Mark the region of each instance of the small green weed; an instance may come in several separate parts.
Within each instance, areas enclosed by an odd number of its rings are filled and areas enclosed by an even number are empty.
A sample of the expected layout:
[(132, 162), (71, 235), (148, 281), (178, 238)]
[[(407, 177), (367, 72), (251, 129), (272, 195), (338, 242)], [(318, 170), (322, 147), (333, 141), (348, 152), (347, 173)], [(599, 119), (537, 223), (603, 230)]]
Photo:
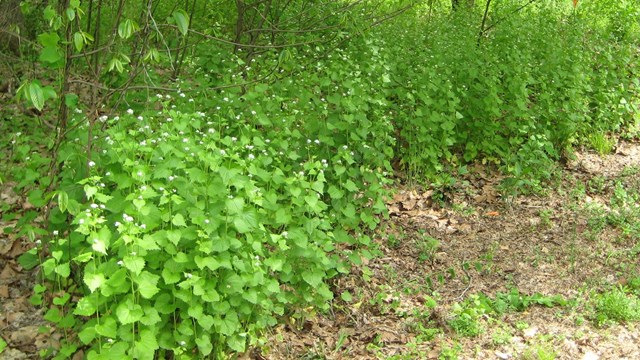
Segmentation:
[(478, 295), (472, 295), (463, 302), (454, 304), (452, 308), (453, 316), (448, 323), (451, 328), (459, 335), (467, 337), (474, 337), (479, 335), (484, 330), (482, 325), (480, 322), (481, 317), (486, 314), (486, 309), (483, 305)]
[(553, 348), (550, 344), (536, 344), (529, 347), (525, 350), (522, 356), (522, 359), (527, 360), (552, 360), (556, 359), (557, 355), (556, 351)]
[(640, 303), (636, 296), (628, 294), (620, 288), (615, 288), (596, 296), (594, 307), (594, 319), (598, 326), (601, 326), (613, 323), (624, 323), (637, 320), (640, 320)]
[(418, 239), (416, 244), (419, 250), (419, 254), (418, 259), (422, 262), (430, 261), (438, 250), (440, 246), (440, 242), (436, 239), (432, 237), (422, 233), (422, 237)]
[(616, 141), (615, 139), (601, 132), (597, 132), (588, 137), (591, 147), (601, 155), (609, 154), (613, 151)]

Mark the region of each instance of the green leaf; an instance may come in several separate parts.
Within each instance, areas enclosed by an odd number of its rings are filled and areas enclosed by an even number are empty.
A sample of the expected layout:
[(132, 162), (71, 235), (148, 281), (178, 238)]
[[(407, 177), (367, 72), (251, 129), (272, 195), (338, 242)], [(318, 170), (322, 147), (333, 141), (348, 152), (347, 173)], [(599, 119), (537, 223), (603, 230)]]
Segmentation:
[(91, 316), (97, 311), (97, 307), (92, 298), (88, 296), (85, 296), (78, 301), (75, 309), (73, 313), (80, 316)]
[(75, 19), (76, 15), (75, 10), (71, 8), (67, 8), (66, 11), (67, 18), (69, 21), (73, 21)]
[(241, 353), (245, 352), (246, 342), (246, 338), (238, 335), (236, 335), (227, 338), (227, 345), (233, 350), (239, 353)]
[(234, 215), (242, 213), (242, 211), (244, 207), (244, 201), (242, 198), (236, 197), (237, 198), (227, 199), (225, 202), (226, 208), (229, 215)]
[(134, 343), (133, 353), (133, 357), (138, 359), (145, 360), (154, 360), (156, 350), (159, 348), (155, 334), (151, 330), (145, 329), (140, 331), (139, 340)]
[(199, 269), (203, 269), (206, 267), (213, 271), (217, 270), (220, 266), (220, 263), (213, 257), (201, 257), (197, 255), (196, 255), (194, 259), (194, 260), (196, 264)]
[(54, 64), (58, 62), (63, 58), (62, 54), (60, 50), (57, 46), (53, 47), (48, 46), (44, 47), (43, 47), (40, 53), (39, 60), (44, 63)]
[(58, 194), (57, 198), (58, 206), (61, 212), (66, 212), (68, 206), (69, 200), (68, 194), (65, 191), (59, 190), (57, 196)]
[(210, 315), (204, 315), (196, 319), (198, 323), (204, 330), (209, 331), (209, 329), (213, 326), (214, 322), (214, 318)]
[(350, 302), (354, 299), (353, 298), (349, 291), (346, 291), (341, 294), (341, 299), (346, 302)]
[(103, 315), (100, 319), (100, 324), (95, 325), (96, 333), (102, 336), (109, 338), (117, 338), (117, 332), (118, 326), (116, 320), (111, 316), (105, 316)]
[(139, 321), (143, 317), (144, 313), (143, 309), (139, 304), (135, 304), (131, 298), (126, 299), (128, 300), (122, 302), (117, 306), (116, 311), (116, 315), (121, 324), (125, 325), (133, 323)]
[(304, 271), (302, 272), (302, 276), (303, 280), (313, 287), (315, 288), (321, 284), (326, 274), (323, 271), (316, 269), (313, 271)]
[(91, 292), (93, 292), (104, 284), (106, 280), (105, 276), (101, 273), (95, 273), (85, 272), (84, 278), (83, 279), (85, 283), (88, 287)]
[(96, 335), (96, 331), (94, 326), (88, 326), (78, 333), (78, 337), (82, 343), (86, 345), (90, 343), (95, 339)]
[(62, 296), (58, 297), (54, 297), (52, 302), (53, 302), (54, 305), (62, 306), (66, 304), (70, 298), (72, 296), (68, 293), (64, 293)]
[(180, 275), (178, 272), (171, 271), (168, 267), (164, 267), (161, 274), (165, 284), (174, 284), (181, 280)]
[(185, 219), (184, 218), (182, 214), (177, 214), (173, 216), (172, 221), (171, 221), (173, 225), (178, 226), (186, 227)]
[(233, 223), (237, 231), (242, 234), (250, 232), (258, 227), (258, 223), (256, 215), (255, 210), (251, 209), (239, 214), (233, 219)]
[(172, 15), (175, 21), (179, 30), (182, 34), (184, 36), (188, 35), (187, 34), (189, 25), (189, 21), (187, 15), (184, 11), (180, 10), (175, 10)]
[(136, 280), (138, 284), (138, 289), (142, 297), (149, 299), (159, 292), (159, 288), (157, 286), (158, 280), (159, 282), (160, 277), (147, 271), (143, 271), (140, 275)]
[(84, 186), (84, 190), (86, 195), (88, 199), (92, 198), (98, 191), (98, 188), (96, 187), (91, 186), (87, 184), (87, 185)]
[(159, 313), (155, 308), (150, 306), (145, 306), (147, 307), (144, 307), (145, 316), (139, 321), (142, 323), (148, 326), (153, 326), (158, 323), (162, 321), (162, 319), (159, 315)]
[(24, 253), (18, 257), (18, 262), (21, 266), (23, 268), (27, 270), (33, 269), (36, 266), (41, 262), (37, 253), (37, 249), (35, 248), (34, 248)]
[(238, 317), (236, 311), (230, 310), (225, 314), (224, 318), (218, 317), (214, 319), (214, 324), (219, 332), (224, 335), (229, 336), (233, 335), (239, 327), (239, 322)]
[(35, 108), (39, 110), (39, 111), (43, 109), (44, 105), (44, 94), (42, 89), (39, 84), (35, 82), (31, 82), (28, 87), (28, 90), (27, 94), (28, 100), (32, 103)]
[(204, 333), (194, 341), (196, 342), (199, 351), (201, 355), (206, 356), (210, 354), (213, 348), (213, 346), (210, 339), (210, 335), (206, 333)]
[(55, 273), (59, 275), (63, 278), (68, 278), (70, 275), (70, 266), (68, 262), (63, 263), (59, 264), (55, 267)]
[(40, 44), (44, 47), (48, 47), (55, 48), (57, 49), (60, 39), (59, 35), (55, 32), (51, 32), (49, 33), (43, 33), (39, 35), (38, 36), (38, 40)]
[(144, 268), (145, 266), (145, 261), (142, 257), (134, 256), (125, 256), (123, 259), (124, 266), (133, 273), (137, 275), (139, 275)]
[(79, 52), (82, 51), (84, 44), (84, 38), (81, 32), (75, 32), (73, 36), (73, 42), (77, 51)]

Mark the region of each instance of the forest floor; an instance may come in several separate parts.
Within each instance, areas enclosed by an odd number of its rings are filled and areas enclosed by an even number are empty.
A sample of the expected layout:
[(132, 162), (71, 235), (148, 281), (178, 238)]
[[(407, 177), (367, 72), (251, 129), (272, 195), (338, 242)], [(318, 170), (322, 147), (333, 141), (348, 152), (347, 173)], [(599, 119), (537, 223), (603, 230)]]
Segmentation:
[[(582, 150), (561, 170), (544, 195), (505, 197), (497, 190), (502, 178), (479, 166), (473, 168), (448, 196), (448, 205), (442, 206), (432, 200), (433, 191), (400, 186), (388, 203), (390, 218), (382, 222), (376, 242), (380, 255), (353, 270), (351, 275), (337, 279), (333, 283), (336, 298), (327, 314), (302, 314), (271, 330), (266, 345), (243, 358), (275, 359), (640, 359), (640, 330), (631, 318), (640, 314), (636, 308), (640, 286), (640, 143), (620, 142), (614, 153), (602, 156)], [(0, 335), (8, 345), (0, 354), (0, 359), (38, 358), (39, 351), (56, 344), (63, 334), (47, 332), (42, 308), (34, 308), (29, 301), (36, 275), (20, 268), (16, 258), (31, 246), (28, 241), (10, 233), (0, 234)], [(31, 209), (29, 202), (13, 192), (11, 181), (0, 185), (0, 202), (14, 208)], [(19, 219), (1, 219), (0, 229), (14, 226)]]

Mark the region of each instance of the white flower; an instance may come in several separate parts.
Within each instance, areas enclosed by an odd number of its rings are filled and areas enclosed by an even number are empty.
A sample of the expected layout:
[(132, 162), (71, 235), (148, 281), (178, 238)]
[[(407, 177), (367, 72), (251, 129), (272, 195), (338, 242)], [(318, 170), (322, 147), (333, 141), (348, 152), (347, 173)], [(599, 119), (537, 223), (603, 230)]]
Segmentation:
[(124, 265), (122, 264), (124, 264), (122, 260), (121, 260), (117, 262), (117, 265), (122, 266)]
[(141, 120), (142, 122), (143, 118), (142, 116), (138, 116), (137, 118), (140, 122)]
[(249, 154), (248, 157), (249, 160), (251, 160), (255, 159), (255, 156), (253, 154)]
[(121, 225), (121, 223), (116, 221), (114, 224), (116, 227), (120, 227)]
[(180, 341), (179, 345), (180, 343), (180, 346), (185, 346), (186, 344), (186, 342), (184, 341)]
[(59, 231), (58, 230), (54, 230), (53, 233), (54, 236), (58, 236), (59, 235)]
[(85, 220), (83, 219), (79, 219), (78, 223), (80, 224), (84, 224)]
[(288, 238), (288, 233), (289, 232), (285, 231), (283, 232), (282, 232), (281, 236), (285, 238)]
[(93, 161), (89, 161), (88, 166), (91, 167), (95, 166), (97, 164)]
[(128, 109), (127, 112), (130, 116), (131, 115), (134, 113), (132, 109)]
[(94, 203), (93, 203), (89, 206), (93, 209), (97, 209), (98, 207), (98, 205)]
[(186, 95), (184, 93), (180, 93), (179, 96), (184, 98)]
[(142, 177), (144, 175), (142, 171), (138, 171), (137, 174), (137, 176)]

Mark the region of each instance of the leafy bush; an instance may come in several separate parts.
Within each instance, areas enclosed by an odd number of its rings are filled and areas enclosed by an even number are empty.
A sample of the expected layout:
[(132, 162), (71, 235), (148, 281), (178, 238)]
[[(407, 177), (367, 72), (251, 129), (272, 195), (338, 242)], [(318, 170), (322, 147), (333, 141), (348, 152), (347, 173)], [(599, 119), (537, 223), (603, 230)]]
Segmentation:
[[(47, 319), (64, 328), (77, 327), (80, 341), (91, 346), (88, 358), (100, 358), (105, 353), (152, 359), (156, 350), (186, 356), (195, 347), (201, 355), (245, 350), (246, 344), (255, 344), (262, 330), (276, 323), (276, 318), (311, 305), (323, 309), (333, 296), (326, 280), (349, 271), (350, 262), (358, 263), (371, 239), (362, 233), (361, 224), (373, 229), (378, 221), (376, 214), (384, 211), (382, 163), (374, 148), (365, 144), (351, 148), (339, 139), (302, 137), (304, 131), (296, 117), (275, 121), (270, 131), (218, 115), (230, 106), (212, 116), (169, 110), (169, 101), (162, 100), (168, 108), (156, 114), (129, 114), (104, 120), (108, 130), (98, 135), (102, 152), (87, 164), (90, 176), (80, 181), (87, 203), (70, 192), (58, 191), (59, 213), (69, 212), (74, 216), (71, 232), (53, 240), (50, 246), (51, 256), (42, 263), (43, 275), (62, 289), (72, 281), (77, 281), (79, 291), (65, 290), (47, 314)], [(69, 167), (62, 174), (74, 180), (76, 172)], [(70, 295), (80, 296), (76, 304), (68, 304)], [(82, 167), (77, 157), (68, 164)]]

